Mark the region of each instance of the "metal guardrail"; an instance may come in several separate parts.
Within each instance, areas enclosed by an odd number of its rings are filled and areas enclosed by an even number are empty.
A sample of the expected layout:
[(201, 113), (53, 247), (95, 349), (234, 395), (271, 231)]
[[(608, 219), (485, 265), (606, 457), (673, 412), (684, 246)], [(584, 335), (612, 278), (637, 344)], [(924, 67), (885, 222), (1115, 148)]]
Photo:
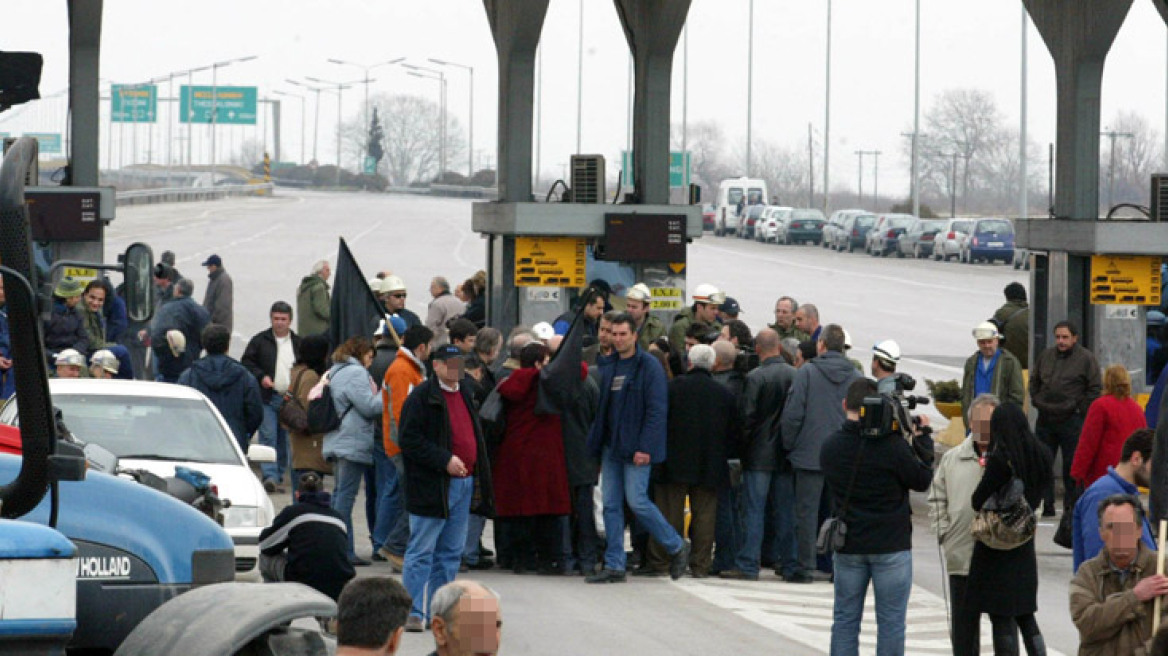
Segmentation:
[(146, 189), (123, 191), (116, 191), (116, 206), (180, 202), (193, 202), (215, 200), (231, 197), (262, 196), (272, 196), (275, 186), (272, 182), (260, 184), (230, 185), (222, 185), (214, 187), (190, 187)]

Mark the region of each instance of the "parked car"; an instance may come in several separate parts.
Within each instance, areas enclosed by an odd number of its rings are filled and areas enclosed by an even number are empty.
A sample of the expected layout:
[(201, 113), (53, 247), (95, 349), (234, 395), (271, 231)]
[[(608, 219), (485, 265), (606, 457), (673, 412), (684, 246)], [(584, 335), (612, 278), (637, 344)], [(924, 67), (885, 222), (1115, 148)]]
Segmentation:
[(1014, 258), (1014, 244), (1015, 236), (1013, 224), (1009, 219), (1001, 218), (976, 219), (968, 238), (962, 243), (961, 261), (966, 263), (973, 264), (981, 260), (991, 263), (998, 261), (1009, 264)]
[(831, 216), (825, 224), (822, 235), (824, 247), (835, 249), (838, 234), (844, 221), (849, 215), (866, 213), (864, 210), (856, 209), (847, 209), (834, 211)]
[(867, 234), (876, 221), (876, 215), (864, 212), (847, 214), (835, 234), (835, 250), (853, 252), (858, 248), (863, 249), (865, 245)]
[[(276, 462), (275, 449), (261, 445), (251, 445), (245, 456), (230, 428), (213, 404), (194, 388), (171, 384), (137, 381), (81, 379), (50, 379), (49, 384), (53, 405), (61, 411), (64, 423), (78, 440), (100, 446), (118, 456), (120, 468), (145, 470), (160, 477), (173, 477), (177, 465), (197, 470), (209, 476), (220, 498), (231, 503), (223, 509), (224, 527), (234, 543), (236, 580), (259, 581), (258, 537), (262, 529), (271, 524), (275, 514), (271, 501), (249, 463)], [(19, 426), (17, 398), (13, 396), (0, 410), (0, 423)]]
[(878, 217), (875, 224), (868, 232), (866, 236), (866, 251), (873, 256), (887, 256), (890, 252), (895, 252), (899, 238), (916, 220), (912, 215), (904, 214), (885, 214)]
[(755, 232), (755, 240), (765, 242), (775, 242), (777, 233), (785, 224), (793, 211), (793, 208), (785, 207), (772, 206), (767, 208), (760, 220), (756, 225)]
[(766, 200), (769, 196), (765, 180), (741, 177), (741, 178), (723, 180), (719, 187), (715, 219), (716, 223), (714, 232), (717, 237), (732, 233), (737, 233), (739, 222), (739, 206), (741, 202), (744, 213), (747, 208), (757, 205), (765, 205)]
[(962, 218), (952, 218), (947, 220), (945, 225), (934, 240), (933, 258), (939, 261), (959, 257), (963, 243), (972, 227), (974, 219)]
[(702, 217), (703, 231), (714, 231), (716, 226), (715, 215), (716, 217), (716, 207), (712, 204), (703, 205), (702, 212)]
[(778, 243), (793, 244), (811, 242), (819, 245), (823, 240), (823, 233), (826, 220), (822, 212), (817, 209), (794, 209), (785, 223), (779, 226), (775, 239)]
[(944, 227), (946, 223), (944, 219), (919, 219), (901, 236), (897, 243), (898, 257), (912, 256), (917, 259), (932, 256), (935, 238)]
[(754, 237), (756, 223), (767, 206), (759, 204), (757, 205), (751, 205), (744, 209), (743, 214), (739, 218), (736, 235), (740, 238), (748, 239)]

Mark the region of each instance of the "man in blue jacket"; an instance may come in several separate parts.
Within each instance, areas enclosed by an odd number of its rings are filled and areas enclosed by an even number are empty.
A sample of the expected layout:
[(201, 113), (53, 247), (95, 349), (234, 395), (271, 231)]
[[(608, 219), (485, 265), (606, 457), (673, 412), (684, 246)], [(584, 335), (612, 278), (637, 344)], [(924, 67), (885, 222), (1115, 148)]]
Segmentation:
[(251, 436), (261, 425), (264, 415), (264, 408), (258, 383), (247, 369), (227, 355), (231, 334), (225, 326), (211, 323), (202, 331), (201, 340), (207, 356), (197, 360), (178, 377), (178, 384), (191, 387), (203, 393), (214, 404), (230, 427), (243, 452), (247, 453)]
[(656, 359), (638, 347), (635, 321), (628, 313), (621, 313), (612, 319), (610, 332), (615, 354), (598, 358), (600, 370), (600, 404), (588, 440), (589, 451), (602, 462), (603, 512), (607, 544), (604, 556), (604, 568), (585, 579), (589, 583), (613, 583), (626, 581), (623, 502), (627, 502), (637, 520), (670, 555), (670, 574), (673, 579), (679, 578), (688, 564), (689, 546), (648, 498), (651, 465), (665, 462), (668, 400), (668, 384), (664, 370)]
[[(1075, 503), (1073, 519), (1073, 571), (1077, 572), (1081, 564), (1095, 557), (1104, 547), (1099, 525), (1098, 504), (1105, 498), (1118, 494), (1139, 495), (1138, 486), (1150, 486), (1154, 437), (1154, 430), (1145, 428), (1136, 430), (1126, 440), (1122, 449), (1120, 461), (1115, 467), (1108, 467), (1108, 473), (1091, 484)], [(1157, 549), (1150, 522), (1145, 515), (1143, 523), (1143, 540), (1148, 549)]]

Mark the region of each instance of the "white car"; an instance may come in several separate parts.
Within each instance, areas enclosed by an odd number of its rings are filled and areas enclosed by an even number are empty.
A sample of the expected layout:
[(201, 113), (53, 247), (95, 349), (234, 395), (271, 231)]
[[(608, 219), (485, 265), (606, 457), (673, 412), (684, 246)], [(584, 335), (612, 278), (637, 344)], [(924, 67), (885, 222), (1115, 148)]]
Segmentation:
[[(249, 462), (275, 462), (275, 451), (270, 447), (252, 444), (246, 457), (217, 408), (203, 394), (189, 387), (164, 383), (118, 380), (74, 379), (51, 379), (49, 386), (54, 406), (60, 410), (65, 424), (77, 439), (104, 447), (119, 458), (118, 465), (124, 469), (142, 469), (161, 477), (174, 476), (176, 466), (185, 466), (208, 475), (220, 498), (230, 501), (230, 507), (223, 509), (224, 527), (235, 545), (236, 580), (260, 582), (258, 536), (275, 518), (274, 508), (260, 481), (250, 468)], [(0, 423), (19, 425), (17, 402), (14, 396), (0, 411)]]
[(772, 206), (765, 209), (756, 226), (755, 231), (755, 240), (765, 242), (775, 242), (777, 235), (782, 228), (783, 224), (787, 221), (793, 212), (793, 208), (787, 207)]

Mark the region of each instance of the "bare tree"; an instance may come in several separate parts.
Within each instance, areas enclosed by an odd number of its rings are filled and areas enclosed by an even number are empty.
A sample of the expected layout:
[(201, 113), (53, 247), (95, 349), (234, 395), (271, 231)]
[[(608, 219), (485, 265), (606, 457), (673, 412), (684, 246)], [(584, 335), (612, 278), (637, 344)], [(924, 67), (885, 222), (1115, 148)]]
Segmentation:
[(259, 139), (244, 139), (240, 145), (238, 150), (231, 156), (230, 163), (249, 170), (253, 169), (256, 165), (263, 161), (264, 151), (264, 145)]
[[(956, 154), (963, 210), (967, 207), (971, 189), (975, 184), (976, 171), (984, 164), (978, 160), (1002, 140), (1002, 116), (991, 93), (980, 89), (951, 89), (939, 93), (925, 116), (926, 139), (921, 154), (924, 165), (921, 171), (929, 173), (931, 186), (945, 188), (952, 194), (953, 155)], [(951, 180), (942, 182), (936, 179), (942, 173), (948, 174)], [(927, 187), (922, 180), (922, 191)]]
[[(734, 174), (732, 167), (726, 164), (724, 148), (725, 138), (720, 124), (712, 121), (703, 121), (687, 125), (686, 148), (691, 152), (691, 170), (693, 182), (702, 186), (702, 198), (712, 200), (720, 182)], [(671, 145), (674, 150), (681, 150), (681, 129), (679, 124), (673, 124), (671, 132)]]
[(788, 147), (757, 139), (752, 147), (753, 175), (766, 181), (771, 198), (767, 202), (776, 198), (779, 205), (800, 207), (805, 204), (808, 192), (808, 177), (809, 173), (806, 150), (801, 147)]
[(1132, 136), (1117, 137), (1114, 141), (1105, 138), (1101, 145), (1100, 190), (1101, 204), (1106, 202), (1110, 182), (1111, 144), (1115, 146), (1113, 204), (1132, 203), (1146, 206), (1150, 197), (1150, 176), (1157, 168), (1163, 157), (1160, 133), (1141, 115), (1131, 110), (1118, 112), (1108, 126), (1110, 130)]
[[(370, 99), (371, 105), (377, 110), (384, 134), (384, 156), (378, 166), (378, 171), (386, 175), (391, 185), (404, 186), (417, 182), (429, 182), (438, 176), (442, 145), (440, 107), (435, 103), (422, 97), (409, 95), (378, 95)], [(448, 115), (445, 148), (445, 163), (447, 173), (459, 169), (460, 162), (465, 165), (467, 155), (466, 140), (461, 126), (456, 117)], [(343, 148), (347, 160), (359, 162), (368, 144), (369, 128), (357, 118), (343, 125)]]

